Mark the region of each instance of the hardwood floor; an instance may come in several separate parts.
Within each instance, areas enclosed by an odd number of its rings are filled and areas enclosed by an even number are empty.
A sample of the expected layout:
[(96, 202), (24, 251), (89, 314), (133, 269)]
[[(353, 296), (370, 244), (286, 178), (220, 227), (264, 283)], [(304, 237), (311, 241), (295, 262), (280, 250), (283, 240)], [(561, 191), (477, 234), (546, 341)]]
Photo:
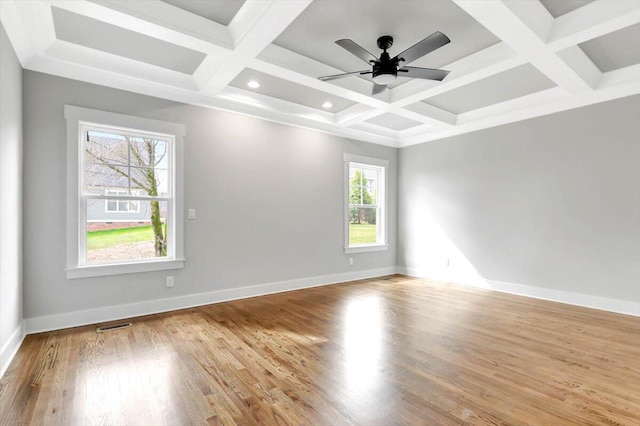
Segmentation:
[(99, 334), (90, 326), (28, 336), (0, 383), (0, 424), (105, 424), (279, 424), (446, 425), (451, 424), (640, 425), (640, 318), (621, 315), (521, 297), (396, 276), (291, 292), (136, 318), (133, 327)]

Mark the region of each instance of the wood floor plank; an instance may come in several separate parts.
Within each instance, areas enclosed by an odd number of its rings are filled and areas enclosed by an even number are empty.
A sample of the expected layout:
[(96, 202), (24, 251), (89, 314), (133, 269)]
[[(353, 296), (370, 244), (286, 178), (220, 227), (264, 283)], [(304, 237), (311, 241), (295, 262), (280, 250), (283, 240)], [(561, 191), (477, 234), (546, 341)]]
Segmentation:
[(401, 276), (391, 276), (217, 304), (131, 319), (133, 327), (101, 333), (89, 326), (27, 336), (0, 384), (0, 425), (158, 425), (162, 424), (217, 425), (349, 425), (636, 425), (640, 424), (640, 318)]

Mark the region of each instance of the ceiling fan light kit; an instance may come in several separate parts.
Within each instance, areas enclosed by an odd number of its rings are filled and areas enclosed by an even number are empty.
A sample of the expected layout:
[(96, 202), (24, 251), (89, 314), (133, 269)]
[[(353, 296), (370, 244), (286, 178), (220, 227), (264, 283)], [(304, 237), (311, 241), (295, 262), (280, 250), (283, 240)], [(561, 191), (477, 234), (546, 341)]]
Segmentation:
[(398, 76), (412, 78), (417, 78), (441, 81), (448, 75), (449, 71), (444, 70), (405, 66), (409, 63), (449, 43), (450, 39), (441, 32), (436, 32), (392, 58), (387, 51), (393, 44), (393, 37), (389, 35), (383, 35), (377, 39), (377, 45), (383, 51), (378, 58), (356, 43), (349, 39), (342, 39), (334, 42), (373, 67), (371, 71), (365, 70), (320, 77), (321, 81), (326, 81), (353, 75), (366, 75), (371, 74), (374, 83), (373, 94), (379, 93), (396, 80)]

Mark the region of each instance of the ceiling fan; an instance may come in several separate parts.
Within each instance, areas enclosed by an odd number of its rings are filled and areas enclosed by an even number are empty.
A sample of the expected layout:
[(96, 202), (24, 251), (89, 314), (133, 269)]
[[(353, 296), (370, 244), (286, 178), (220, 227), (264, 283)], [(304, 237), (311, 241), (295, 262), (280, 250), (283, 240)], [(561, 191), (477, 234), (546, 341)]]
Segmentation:
[(342, 39), (334, 42), (340, 46), (372, 66), (372, 71), (365, 70), (327, 76), (319, 77), (322, 82), (358, 74), (363, 75), (372, 74), (374, 85), (373, 91), (374, 95), (383, 91), (387, 85), (395, 81), (398, 76), (442, 81), (450, 71), (444, 70), (405, 66), (409, 63), (449, 43), (450, 39), (442, 33), (438, 31), (392, 58), (386, 51), (393, 45), (393, 37), (388, 35), (381, 36), (377, 40), (378, 47), (383, 50), (379, 59), (362, 47), (350, 39)]

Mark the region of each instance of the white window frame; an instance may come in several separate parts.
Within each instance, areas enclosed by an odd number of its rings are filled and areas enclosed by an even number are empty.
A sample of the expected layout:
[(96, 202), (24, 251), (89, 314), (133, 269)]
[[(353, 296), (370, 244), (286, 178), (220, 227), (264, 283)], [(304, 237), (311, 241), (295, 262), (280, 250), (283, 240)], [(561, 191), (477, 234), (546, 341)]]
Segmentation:
[[(140, 213), (140, 200), (130, 200), (128, 204), (126, 210), (120, 210), (120, 201), (116, 198), (105, 199), (105, 212), (110, 213)], [(118, 197), (122, 195), (126, 195), (126, 190), (122, 190), (106, 189), (104, 195)], [(116, 210), (109, 210), (108, 203), (115, 200), (116, 204)], [(130, 209), (131, 203), (135, 203), (136, 209), (132, 210)], [(140, 195), (138, 191), (132, 191), (132, 195)]]
[[(66, 273), (68, 279), (155, 271), (184, 268), (183, 242), (183, 145), (185, 134), (185, 125), (138, 117), (78, 107), (65, 104), (65, 118), (67, 122), (67, 264)], [(107, 264), (86, 264), (86, 210), (85, 206), (87, 198), (108, 198), (108, 195), (87, 196), (83, 194), (83, 175), (84, 141), (87, 129), (93, 126), (123, 130), (128, 133), (142, 135), (159, 135), (170, 141), (171, 152), (170, 165), (173, 175), (168, 177), (171, 197), (167, 197), (168, 212), (167, 235), (168, 244), (166, 257), (140, 259)], [(143, 199), (144, 197), (129, 196), (134, 198)]]
[[(344, 154), (344, 179), (345, 183), (344, 206), (344, 250), (345, 254), (366, 252), (388, 250), (387, 235), (388, 226), (387, 219), (387, 197), (388, 181), (387, 177), (388, 173), (388, 161), (380, 159), (349, 154)], [(376, 219), (377, 227), (377, 242), (373, 244), (365, 244), (349, 245), (350, 202), (349, 196), (350, 190), (350, 184), (349, 171), (352, 164), (358, 166), (373, 167), (379, 170), (379, 193), (376, 200), (379, 207), (379, 214)]]

